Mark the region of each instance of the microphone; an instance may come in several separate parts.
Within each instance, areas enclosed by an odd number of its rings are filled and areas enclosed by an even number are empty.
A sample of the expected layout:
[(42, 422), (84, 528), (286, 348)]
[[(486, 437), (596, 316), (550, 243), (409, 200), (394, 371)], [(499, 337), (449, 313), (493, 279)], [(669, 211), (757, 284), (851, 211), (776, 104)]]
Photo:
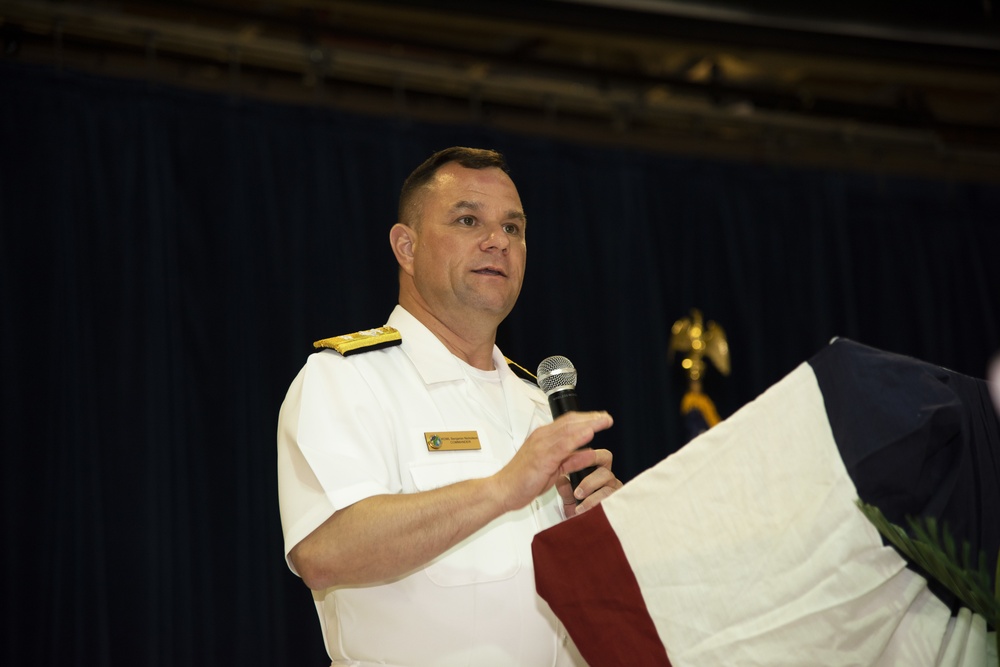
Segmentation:
[[(547, 396), (553, 420), (569, 411), (579, 411), (576, 392), (577, 372), (571, 361), (563, 356), (552, 356), (543, 360), (539, 365), (537, 371), (537, 382), (539, 386)], [(592, 466), (582, 470), (570, 473), (569, 478), (574, 491), (581, 480), (596, 469)]]

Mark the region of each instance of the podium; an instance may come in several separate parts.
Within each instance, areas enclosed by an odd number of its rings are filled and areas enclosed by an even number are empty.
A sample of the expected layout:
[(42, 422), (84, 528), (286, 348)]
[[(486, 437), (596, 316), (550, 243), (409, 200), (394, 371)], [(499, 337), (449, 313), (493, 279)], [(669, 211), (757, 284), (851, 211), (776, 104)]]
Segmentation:
[(594, 666), (839, 665), (997, 665), (995, 631), (885, 541), (857, 506), (858, 499), (879, 508), (891, 522), (906, 526), (905, 516), (938, 518), (958, 541), (983, 550), (994, 569), (1000, 546), (1000, 425), (985, 383), (912, 358), (837, 339), (730, 417), (634, 479), (597, 508), (538, 534), (533, 543), (537, 590), (563, 622), (583, 656)]

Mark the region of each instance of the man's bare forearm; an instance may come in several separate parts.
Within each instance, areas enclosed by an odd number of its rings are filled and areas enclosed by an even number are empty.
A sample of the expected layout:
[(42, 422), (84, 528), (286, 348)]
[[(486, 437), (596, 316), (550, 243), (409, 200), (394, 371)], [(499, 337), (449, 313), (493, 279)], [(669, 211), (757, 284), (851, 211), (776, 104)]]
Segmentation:
[[(362, 585), (380, 582), (404, 575), (422, 566), (506, 512), (523, 507), (555, 484), (557, 479), (573, 471), (595, 465), (607, 468), (592, 475), (595, 497), (591, 504), (622, 484), (610, 472), (611, 454), (605, 450), (579, 450), (593, 439), (595, 432), (609, 428), (613, 422), (606, 412), (571, 412), (532, 432), (510, 462), (491, 477), (464, 481), (429, 491), (406, 494), (372, 496), (337, 511), (290, 551), (289, 556), (296, 570), (310, 588), (319, 591), (333, 586)], [(563, 502), (574, 502), (571, 497)]]
[(492, 477), (464, 481), (429, 491), (406, 494), (372, 496), (337, 511), (311, 534), (291, 550), (290, 557), (297, 571), (311, 589), (320, 590), (333, 586), (371, 584), (404, 575), (422, 566), (504, 513), (505, 508)]

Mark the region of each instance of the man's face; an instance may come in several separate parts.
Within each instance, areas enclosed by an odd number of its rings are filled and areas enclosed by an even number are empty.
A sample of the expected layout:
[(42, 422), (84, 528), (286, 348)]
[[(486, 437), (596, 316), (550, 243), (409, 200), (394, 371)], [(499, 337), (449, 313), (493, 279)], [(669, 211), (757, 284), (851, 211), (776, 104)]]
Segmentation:
[(519, 196), (511, 179), (499, 168), (469, 169), (450, 162), (439, 169), (432, 180), (418, 196), (418, 221), (415, 226), (416, 241), (413, 247), (413, 279), (417, 290), (429, 308), (440, 320), (452, 316), (465, 317), (489, 314), (501, 321), (514, 306), (522, 284), (526, 259), (525, 218)]

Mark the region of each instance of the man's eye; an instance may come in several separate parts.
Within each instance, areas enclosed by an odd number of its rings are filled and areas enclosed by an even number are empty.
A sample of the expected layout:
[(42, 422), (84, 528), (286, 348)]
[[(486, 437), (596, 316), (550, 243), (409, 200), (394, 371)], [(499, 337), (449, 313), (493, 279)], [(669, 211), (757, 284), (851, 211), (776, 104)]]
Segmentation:
[(520, 228), (517, 224), (509, 223), (504, 225), (504, 229), (505, 233), (513, 235), (518, 235), (520, 232)]
[(458, 219), (458, 223), (467, 226), (471, 226), (475, 223), (475, 219), (471, 216), (464, 216)]

